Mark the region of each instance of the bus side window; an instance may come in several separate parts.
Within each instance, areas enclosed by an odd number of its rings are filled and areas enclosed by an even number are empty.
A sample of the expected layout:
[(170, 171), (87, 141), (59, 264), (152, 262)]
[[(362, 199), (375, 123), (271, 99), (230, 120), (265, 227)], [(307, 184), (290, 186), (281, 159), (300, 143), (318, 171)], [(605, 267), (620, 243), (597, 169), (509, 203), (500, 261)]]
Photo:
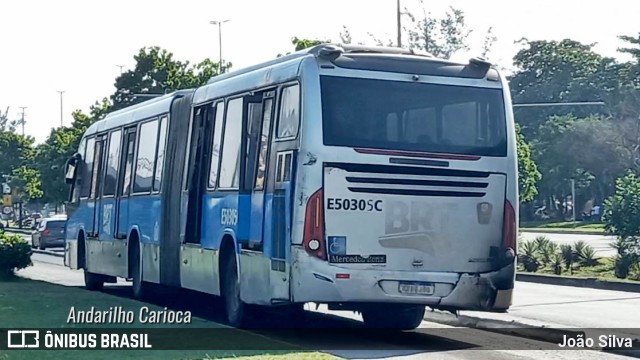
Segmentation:
[(147, 193), (151, 191), (153, 183), (155, 161), (156, 157), (156, 147), (158, 138), (158, 121), (156, 119), (141, 124), (139, 134), (138, 149), (133, 186), (133, 193)]
[(122, 139), (121, 130), (116, 130), (111, 133), (109, 143), (107, 156), (106, 171), (105, 182), (103, 188), (103, 196), (111, 196), (115, 195), (117, 183), (117, 178), (120, 160), (121, 139)]
[(239, 188), (240, 182), (241, 146), (242, 138), (243, 102), (243, 98), (238, 98), (228, 101), (227, 110), (223, 139), (219, 180), (219, 187), (227, 189), (235, 189)]
[(162, 178), (162, 174), (164, 162), (165, 153), (166, 149), (166, 138), (167, 126), (168, 118), (169, 117), (165, 116), (160, 119), (160, 125), (158, 145), (157, 153), (156, 158), (156, 166), (154, 175), (153, 192), (160, 191)]
[(100, 137), (95, 143), (95, 148), (94, 155), (93, 166), (91, 174), (91, 184), (90, 199), (96, 199), (99, 197), (99, 193), (101, 183), (102, 173), (101, 171), (103, 163), (102, 159), (103, 157), (103, 146), (105, 141), (104, 137)]
[(281, 95), (280, 112), (277, 135), (277, 139), (294, 138), (297, 136), (299, 126), (300, 118), (299, 106), (300, 102), (300, 93), (299, 84), (283, 87)]
[(82, 173), (80, 187), (80, 198), (88, 198), (90, 194), (91, 186), (91, 176), (93, 172), (93, 165), (95, 145), (95, 138), (91, 138), (87, 140), (86, 147), (86, 152), (83, 161)]
[(223, 124), (225, 108), (225, 102), (218, 102), (216, 105), (215, 121), (214, 125), (213, 142), (211, 153), (210, 170), (208, 183), (208, 187), (212, 189), (215, 188), (218, 176), (218, 168), (220, 156), (221, 145)]
[(251, 191), (255, 177), (256, 165), (258, 161), (261, 129), (260, 128), (262, 116), (262, 109), (263, 105), (262, 101), (262, 97), (260, 97), (260, 102), (248, 102), (247, 107), (248, 112), (246, 132), (245, 136), (246, 140), (246, 154), (245, 173), (243, 181), (243, 191)]
[(135, 132), (130, 132), (127, 134), (126, 151), (124, 154), (124, 164), (125, 162), (124, 172), (122, 178), (120, 195), (127, 196), (130, 194), (131, 182), (132, 169), (134, 157), (135, 149), (135, 142), (136, 136)]
[(262, 128), (260, 138), (259, 156), (258, 163), (258, 167), (256, 172), (255, 187), (256, 190), (262, 190), (264, 187), (264, 183), (267, 166), (269, 146), (270, 142), (270, 131), (272, 119), (272, 115), (273, 99), (266, 99), (264, 103)]

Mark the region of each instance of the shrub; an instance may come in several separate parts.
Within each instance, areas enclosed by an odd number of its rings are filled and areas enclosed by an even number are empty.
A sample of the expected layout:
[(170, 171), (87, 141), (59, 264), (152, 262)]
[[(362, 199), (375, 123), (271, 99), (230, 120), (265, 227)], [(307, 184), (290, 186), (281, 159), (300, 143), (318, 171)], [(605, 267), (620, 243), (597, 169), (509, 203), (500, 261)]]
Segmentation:
[(579, 259), (581, 265), (587, 267), (591, 266), (595, 266), (599, 264), (599, 260), (596, 256), (596, 251), (590, 245), (586, 245), (581, 248), (579, 252), (577, 250), (577, 255)]
[(574, 262), (574, 254), (572, 246), (568, 244), (564, 244), (560, 246), (560, 250), (563, 261), (567, 270), (571, 270), (573, 262)]
[(618, 278), (625, 278), (628, 276), (632, 266), (638, 261), (638, 254), (640, 254), (640, 181), (636, 175), (630, 170), (625, 176), (616, 180), (616, 192), (604, 202), (604, 208), (603, 219), (606, 231), (617, 236), (618, 240), (612, 245), (618, 252), (615, 263), (615, 273)]
[(555, 259), (555, 255), (559, 252), (559, 248), (558, 244), (549, 241), (539, 245), (538, 252), (543, 266), (553, 265)]
[(4, 233), (0, 233), (0, 275), (5, 277), (13, 275), (14, 271), (22, 269), (32, 265), (31, 258), (32, 251), (30, 244), (18, 235), (9, 235)]
[(540, 266), (540, 263), (538, 259), (538, 249), (537, 244), (533, 241), (525, 241), (519, 248), (519, 253), (520, 251), (518, 262), (522, 264), (526, 272), (536, 272)]
[(551, 264), (555, 275), (562, 275), (562, 267), (564, 260), (562, 255), (560, 252), (556, 252), (553, 257), (552, 260)]

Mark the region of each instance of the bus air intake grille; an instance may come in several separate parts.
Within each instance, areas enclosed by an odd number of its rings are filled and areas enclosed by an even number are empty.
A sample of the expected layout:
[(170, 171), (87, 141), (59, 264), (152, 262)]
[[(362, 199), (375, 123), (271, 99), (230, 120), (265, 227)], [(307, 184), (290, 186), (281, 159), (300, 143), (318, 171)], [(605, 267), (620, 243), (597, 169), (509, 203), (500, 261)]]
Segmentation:
[(348, 190), (355, 193), (362, 193), (427, 197), (479, 198), (484, 197), (489, 186), (489, 172), (438, 168), (363, 164), (327, 163), (324, 166), (345, 171), (346, 173), (344, 178)]

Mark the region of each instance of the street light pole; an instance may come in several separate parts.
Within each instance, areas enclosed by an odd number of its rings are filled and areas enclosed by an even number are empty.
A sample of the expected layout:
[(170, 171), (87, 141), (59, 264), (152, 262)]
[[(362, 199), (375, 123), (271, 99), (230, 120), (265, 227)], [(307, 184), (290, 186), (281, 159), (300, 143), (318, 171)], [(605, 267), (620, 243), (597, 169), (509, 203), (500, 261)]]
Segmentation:
[(400, 0), (397, 0), (397, 45), (398, 47), (402, 47), (401, 34), (401, 15)]
[(22, 136), (25, 136), (25, 122), (24, 118), (25, 114), (25, 109), (27, 109), (27, 107), (20, 107), (21, 111), (22, 109), (21, 116), (21, 121), (20, 121), (22, 129)]
[(219, 21), (210, 21), (210, 24), (214, 25), (218, 25), (219, 39), (219, 56), (220, 72), (222, 72), (222, 24), (227, 22), (231, 20), (228, 19), (227, 20)]
[(57, 91), (60, 95), (60, 126), (63, 127), (63, 93), (66, 91)]

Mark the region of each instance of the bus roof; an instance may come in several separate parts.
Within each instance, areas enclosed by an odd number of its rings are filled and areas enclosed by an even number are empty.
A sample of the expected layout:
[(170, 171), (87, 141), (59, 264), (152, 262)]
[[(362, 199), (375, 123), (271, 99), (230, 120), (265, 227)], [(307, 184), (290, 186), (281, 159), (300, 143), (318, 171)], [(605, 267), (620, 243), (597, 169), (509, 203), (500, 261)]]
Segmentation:
[(181, 90), (142, 102), (107, 114), (104, 119), (96, 122), (89, 127), (84, 135), (87, 136), (107, 130), (129, 124), (141, 120), (169, 112), (174, 99), (193, 93), (195, 89)]
[(350, 69), (405, 73), (415, 75), (424, 75), (480, 79), (485, 77), (496, 82), (499, 78), (497, 71), (491, 68), (491, 64), (481, 58), (474, 58), (465, 64), (436, 58), (427, 53), (410, 49), (393, 47), (334, 44), (321, 44), (268, 61), (220, 75), (212, 77), (206, 85), (197, 89), (193, 99), (196, 104), (240, 92), (251, 90), (284, 81), (292, 80), (297, 77), (300, 64), (305, 58), (313, 57), (333, 66)]

